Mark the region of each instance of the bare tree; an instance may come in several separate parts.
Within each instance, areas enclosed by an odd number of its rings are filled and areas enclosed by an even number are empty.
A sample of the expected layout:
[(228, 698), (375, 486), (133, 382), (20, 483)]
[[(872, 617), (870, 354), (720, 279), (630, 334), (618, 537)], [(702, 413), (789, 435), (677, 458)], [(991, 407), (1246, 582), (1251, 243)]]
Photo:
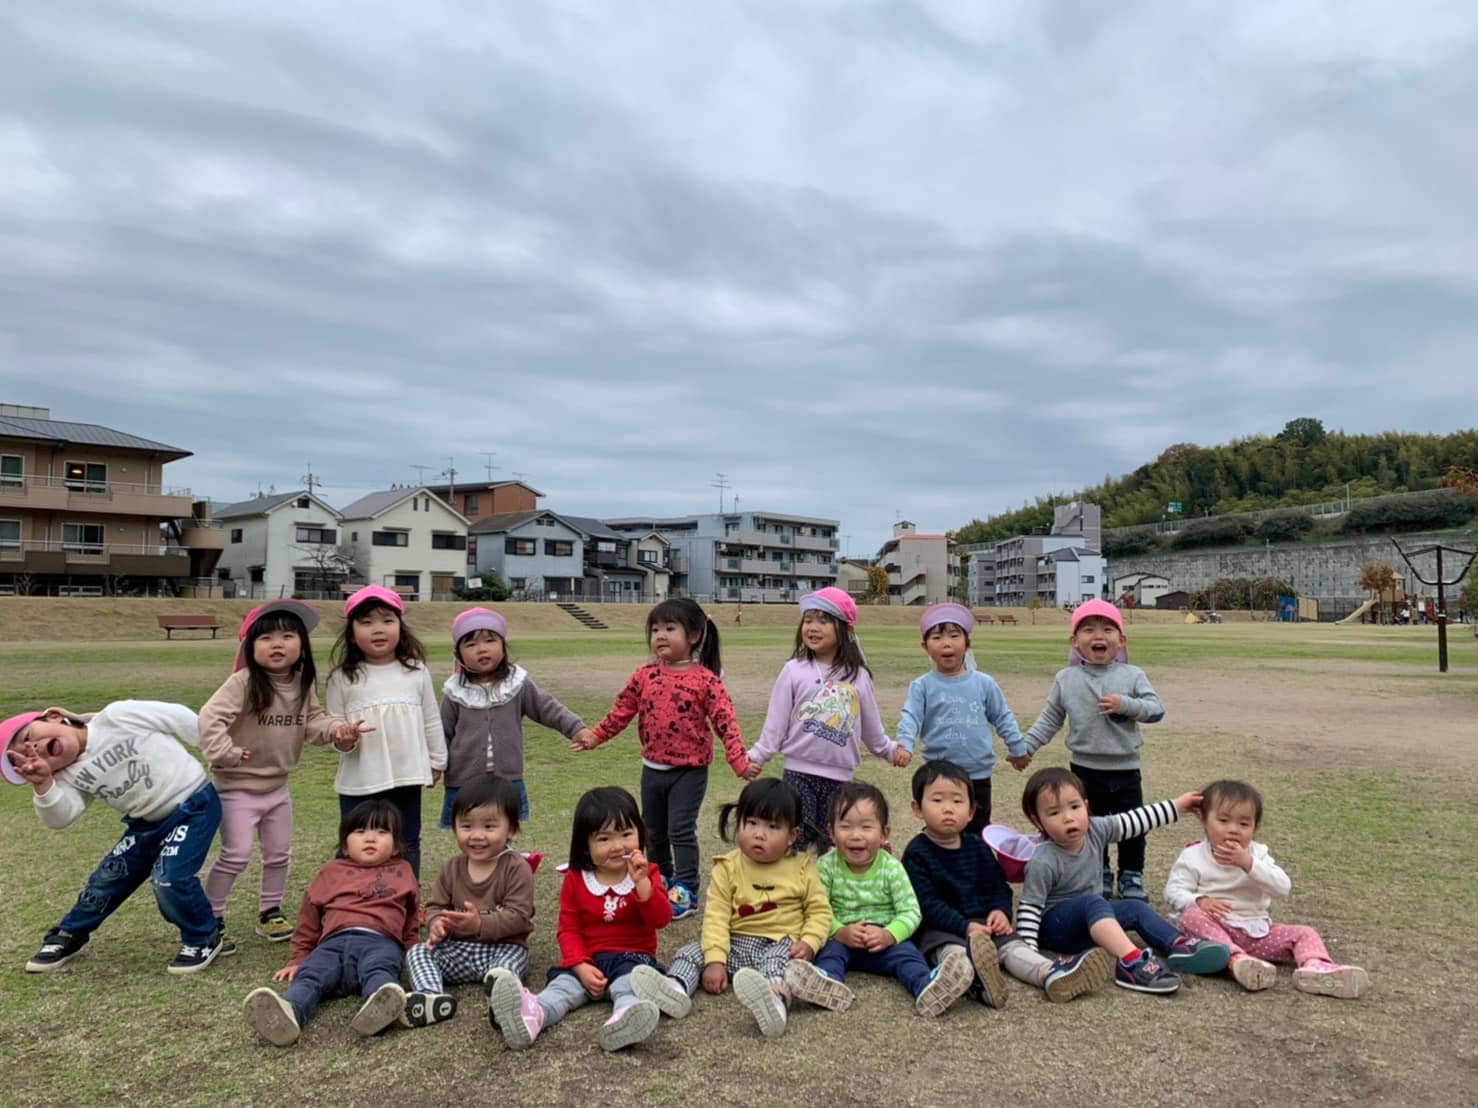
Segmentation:
[(331, 594), (337, 591), (339, 584), (363, 579), (366, 573), (361, 550), (349, 543), (341, 543), (336, 546), (325, 544), (306, 544), (293, 547), (311, 563), (315, 591), (322, 594)]

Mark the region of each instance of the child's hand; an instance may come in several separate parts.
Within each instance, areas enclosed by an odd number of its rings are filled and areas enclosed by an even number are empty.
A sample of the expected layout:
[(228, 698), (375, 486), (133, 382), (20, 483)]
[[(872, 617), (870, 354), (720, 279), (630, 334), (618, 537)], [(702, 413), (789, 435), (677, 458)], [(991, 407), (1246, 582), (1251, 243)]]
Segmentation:
[(1198, 908), (1213, 919), (1220, 921), (1225, 919), (1229, 914), (1231, 906), (1227, 901), (1215, 897), (1203, 896), (1196, 899), (1195, 903)]
[(428, 928), (428, 936), (426, 942), (428, 948), (434, 947), (447, 939), (449, 928), (444, 913), (435, 917), (431, 922)]
[(465, 902), (463, 910), (446, 910), (438, 915), (432, 926), (434, 935), (437, 924), (441, 925), (443, 934), (437, 941), (442, 941), (447, 937), (476, 938), (480, 929), (480, 915), (476, 905), (471, 902)]
[(1121, 698), (1119, 694), (1108, 694), (1100, 698), (1098, 705), (1099, 707), (1100, 715), (1107, 716), (1115, 715), (1119, 714), (1121, 706)]
[(998, 909), (989, 913), (986, 919), (985, 926), (987, 933), (993, 936), (1003, 936), (1011, 933), (1012, 926), (1010, 921), (1003, 911)]
[(1015, 756), (1008, 756), (1006, 760), (1014, 769), (1020, 772), (1029, 766), (1032, 760), (1032, 755), (1028, 753), (1023, 755)]
[(426, 787), (435, 787), (442, 779), (445, 772), (441, 769), (432, 768), (432, 779), (430, 785)]
[(1213, 858), (1221, 865), (1235, 866), (1246, 872), (1250, 872), (1253, 862), (1251, 851), (1247, 846), (1236, 843), (1212, 847)]
[(705, 965), (701, 979), (702, 988), (709, 994), (716, 995), (723, 993), (728, 988), (729, 980), (725, 964), (720, 962), (713, 962)]
[(1183, 815), (1200, 809), (1203, 795), (1199, 792), (1191, 792), (1177, 797), (1172, 802), (1179, 813)]
[(851, 949), (866, 949), (866, 924), (856, 922), (842, 926), (832, 937), (843, 945)]
[(816, 953), (807, 942), (797, 940), (792, 942), (789, 948), (788, 957), (794, 960), (813, 961)]
[(635, 850), (627, 860), (627, 867), (628, 873), (635, 885), (635, 892), (638, 899), (643, 902), (649, 900), (653, 893), (653, 888), (650, 876), (650, 864), (640, 850)]
[(968, 923), (966, 933), (967, 936), (975, 934), (991, 935), (991, 932), (987, 924), (976, 921), (972, 921)]
[(743, 780), (748, 781), (753, 781), (761, 775), (763, 768), (760, 764), (750, 761), (744, 771), (740, 775)]
[(608, 982), (606, 976), (595, 966), (588, 962), (579, 964), (573, 967), (573, 971), (589, 996), (593, 999), (599, 999), (606, 990)]
[(44, 759), (12, 748), (8, 753), (12, 763), (24, 779), (33, 785), (37, 793), (43, 794), (49, 790), (52, 779), (51, 765)]
[(894, 945), (897, 941), (894, 935), (885, 928), (877, 925), (866, 925), (866, 939), (865, 948), (872, 953), (880, 953)]
[(575, 751), (587, 751), (593, 749), (598, 743), (598, 739), (592, 730), (588, 728), (582, 728), (573, 735), (570, 740), (570, 750)]
[(374, 728), (366, 726), (362, 719), (354, 722), (342, 721), (334, 724), (330, 732), (331, 742), (335, 749), (345, 753), (351, 752), (359, 746), (361, 735), (374, 732)]
[(905, 767), (912, 761), (912, 753), (902, 746), (898, 746), (895, 750), (892, 759), (893, 766), (899, 768)]
[(294, 980), (299, 970), (299, 966), (295, 964), (290, 964), (275, 972), (272, 979), (279, 982)]

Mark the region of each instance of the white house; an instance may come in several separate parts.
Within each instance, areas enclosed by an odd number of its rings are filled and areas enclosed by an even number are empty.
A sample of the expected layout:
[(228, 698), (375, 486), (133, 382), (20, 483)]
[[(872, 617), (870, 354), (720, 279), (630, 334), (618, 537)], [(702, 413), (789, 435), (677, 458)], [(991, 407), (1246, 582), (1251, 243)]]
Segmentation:
[(236, 596), (273, 599), (288, 596), (337, 595), (337, 584), (345, 575), (335, 556), (342, 538), (340, 531), (341, 517), (335, 509), (308, 491), (297, 491), (250, 499), (218, 509), (215, 513), (225, 532), (225, 545), (215, 570)]
[(345, 541), (353, 552), (355, 568), (365, 581), (398, 589), (410, 599), (435, 600), (452, 598), (453, 590), (466, 584), (468, 520), (426, 487), (406, 487), (371, 493), (339, 509)]

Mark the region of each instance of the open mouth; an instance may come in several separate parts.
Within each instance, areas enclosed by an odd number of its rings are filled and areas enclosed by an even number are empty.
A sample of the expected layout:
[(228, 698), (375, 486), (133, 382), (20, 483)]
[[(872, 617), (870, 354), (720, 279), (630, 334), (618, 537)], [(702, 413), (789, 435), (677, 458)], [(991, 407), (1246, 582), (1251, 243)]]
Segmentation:
[(44, 744), (43, 749), (46, 757), (56, 757), (61, 755), (62, 751), (62, 744), (60, 739), (56, 738), (50, 738)]

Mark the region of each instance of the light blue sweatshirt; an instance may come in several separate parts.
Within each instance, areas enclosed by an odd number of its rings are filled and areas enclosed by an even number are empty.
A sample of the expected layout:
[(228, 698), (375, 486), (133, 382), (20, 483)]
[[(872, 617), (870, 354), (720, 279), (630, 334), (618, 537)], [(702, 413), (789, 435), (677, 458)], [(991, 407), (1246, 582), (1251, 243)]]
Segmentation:
[(992, 727), (1002, 739), (1013, 757), (1026, 754), (1026, 743), (995, 679), (977, 670), (971, 670), (949, 678), (933, 670), (911, 682), (896, 734), (898, 743), (912, 752), (916, 739), (923, 738), (923, 756), (926, 761), (948, 760), (961, 766), (974, 779), (990, 778), (996, 760), (993, 748)]

